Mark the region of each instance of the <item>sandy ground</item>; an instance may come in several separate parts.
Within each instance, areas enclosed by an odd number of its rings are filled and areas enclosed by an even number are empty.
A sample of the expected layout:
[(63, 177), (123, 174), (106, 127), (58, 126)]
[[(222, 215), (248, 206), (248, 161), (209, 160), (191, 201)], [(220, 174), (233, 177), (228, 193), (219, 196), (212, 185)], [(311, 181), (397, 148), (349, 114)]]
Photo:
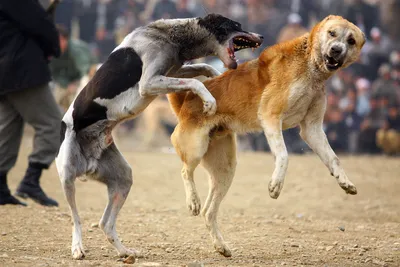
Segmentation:
[[(356, 184), (359, 194), (355, 196), (346, 195), (339, 187), (316, 155), (297, 156), (291, 155), (288, 172), (283, 190), (278, 200), (270, 199), (267, 189), (268, 182), (273, 170), (273, 157), (269, 154), (239, 153), (237, 174), (230, 190), (221, 207), (219, 220), (225, 239), (233, 252), (232, 258), (225, 258), (214, 251), (202, 218), (190, 216), (186, 208), (184, 191), (180, 176), (181, 163), (176, 154), (135, 152), (124, 146), (124, 152), (134, 171), (135, 181), (129, 196), (117, 222), (117, 230), (126, 245), (141, 251), (144, 257), (137, 260), (134, 266), (337, 266), (400, 266), (400, 158), (362, 156), (358, 157), (341, 156), (342, 163), (350, 179)], [(90, 226), (99, 221), (107, 201), (106, 190), (104, 186), (95, 182), (77, 182), (77, 200), (83, 226), (84, 244), (87, 254), (83, 261), (73, 261), (70, 256), (71, 222), (68, 207), (63, 195), (54, 164), (44, 175), (42, 183), (46, 192), (60, 202), (60, 208), (44, 208), (28, 200), (29, 207), (0, 206), (0, 266), (121, 266), (114, 250), (108, 243), (100, 229)], [(9, 175), (10, 188), (14, 190), (24, 173), (27, 153), (30, 149), (30, 143), (25, 141), (17, 165)], [(208, 187), (206, 174), (200, 166), (196, 173), (197, 188), (204, 203)]]

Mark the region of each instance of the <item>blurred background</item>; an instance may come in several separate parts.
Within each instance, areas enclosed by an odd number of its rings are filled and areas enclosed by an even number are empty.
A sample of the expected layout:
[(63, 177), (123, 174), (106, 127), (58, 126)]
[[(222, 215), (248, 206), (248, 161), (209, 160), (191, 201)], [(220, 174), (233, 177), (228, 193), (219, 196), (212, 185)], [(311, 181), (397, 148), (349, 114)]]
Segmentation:
[[(339, 72), (326, 83), (327, 89), (328, 106), (325, 118), (325, 131), (334, 150), (339, 153), (364, 153), (373, 154), (382, 153), (393, 155), (400, 152), (400, 27), (400, 0), (221, 0), (63, 0), (56, 12), (56, 19), (61, 35), (61, 46), (66, 48), (61, 60), (52, 61), (51, 66), (54, 78), (53, 85), (57, 100), (62, 108), (66, 109), (76, 93), (88, 80), (98, 67), (130, 31), (157, 19), (182, 18), (203, 16), (209, 13), (219, 13), (241, 23), (243, 29), (259, 33), (265, 36), (263, 47), (253, 52), (249, 50), (239, 52), (237, 58), (242, 62), (256, 58), (263, 49), (276, 43), (289, 40), (305, 33), (318, 21), (330, 14), (341, 15), (361, 28), (368, 38), (358, 62), (350, 67)], [(139, 118), (121, 125), (116, 134), (118, 138), (145, 150), (163, 150), (170, 151), (169, 137), (175, 125), (175, 118), (170, 110), (165, 97), (159, 97)], [(268, 145), (262, 133), (239, 136), (239, 149), (244, 150), (269, 151)], [(284, 132), (289, 153), (305, 153), (310, 150), (299, 137), (297, 129), (292, 129)], [(201, 59), (224, 72), (223, 64), (216, 58)], [(43, 6), (48, 6), (48, 0), (42, 0)]]

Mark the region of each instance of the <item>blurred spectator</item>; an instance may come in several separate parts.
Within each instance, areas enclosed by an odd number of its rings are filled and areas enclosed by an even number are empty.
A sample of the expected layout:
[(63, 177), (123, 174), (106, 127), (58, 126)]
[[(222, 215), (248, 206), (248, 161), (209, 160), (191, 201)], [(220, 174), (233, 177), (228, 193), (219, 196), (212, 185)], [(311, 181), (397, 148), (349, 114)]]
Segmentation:
[(61, 0), (56, 10), (55, 15), (55, 23), (58, 24), (65, 25), (66, 28), (70, 31), (72, 28), (72, 20), (74, 15), (75, 7), (75, 3), (78, 1), (72, 0)]
[[(236, 1), (218, 0), (197, 0), (193, 1), (195, 2), (192, 9), (192, 12), (194, 12), (194, 16), (198, 17), (202, 17), (207, 14), (210, 13), (216, 13), (228, 15), (226, 12), (229, 10), (228, 6), (233, 4)], [(246, 0), (244, 0), (245, 3)]]
[(379, 22), (379, 13), (377, 8), (367, 3), (362, 0), (353, 0), (351, 4), (349, 5), (345, 14), (345, 17), (356, 25), (368, 36), (369, 36), (371, 29), (375, 26), (380, 26), (378, 22)]
[(295, 13), (293, 13), (288, 16), (288, 24), (284, 27), (282, 29), (279, 34), (277, 39), (277, 43), (285, 42), (286, 41), (291, 40), (304, 34), (308, 32), (306, 28), (305, 28), (301, 25), (302, 19), (299, 14)]
[(343, 119), (343, 115), (341, 111), (337, 108), (333, 108), (330, 113), (330, 119), (325, 131), (329, 142), (332, 148), (333, 149), (337, 152), (347, 152), (348, 138), (348, 133), (346, 125)]
[(65, 112), (74, 99), (77, 90), (80, 85), (80, 79), (88, 73), (91, 67), (95, 62), (88, 46), (85, 42), (79, 40), (71, 39), (68, 30), (59, 24), (57, 27), (59, 34), (61, 52), (61, 56), (57, 59), (52, 60), (50, 67), (55, 85), (54, 92), (57, 103), (60, 105)]
[(355, 83), (356, 88), (358, 97), (357, 102), (356, 111), (358, 115), (363, 117), (363, 116), (367, 115), (370, 111), (370, 105), (369, 100), (370, 94), (369, 96), (370, 83), (367, 79), (363, 78), (359, 78)]
[(347, 7), (345, 1), (343, 0), (318, 0), (319, 3), (320, 1), (320, 11), (318, 19), (321, 19), (329, 15), (333, 14), (343, 16), (345, 16), (345, 12)]
[(169, 0), (159, 0), (157, 4), (155, 6), (153, 11), (152, 18), (153, 20), (162, 19), (160, 18), (167, 19), (176, 18), (178, 13), (176, 6), (176, 5), (173, 1)]
[(358, 150), (358, 139), (362, 117), (356, 113), (356, 105), (357, 97), (355, 89), (349, 89), (346, 96), (340, 103), (341, 110), (343, 111), (343, 119), (346, 125), (348, 134), (348, 152), (352, 153), (356, 153)]
[(377, 71), (380, 65), (388, 61), (389, 56), (388, 51), (391, 51), (392, 47), (392, 43), (388, 37), (382, 33), (380, 29), (374, 26), (371, 30), (371, 40), (366, 42), (364, 52), (367, 56), (367, 62), (369, 70), (369, 74), (368, 77), (373, 80), (377, 78)]
[(232, 0), (229, 10), (230, 15), (233, 20), (240, 21), (243, 23), (246, 19), (246, 16), (247, 8), (244, 2), (246, 1), (236, 0)]
[(115, 24), (116, 30), (115, 28), (116, 42), (118, 45), (128, 33), (129, 34), (134, 28), (141, 26), (141, 21), (140, 14), (142, 14), (145, 9), (145, 4), (140, 2), (136, 0), (128, 0), (125, 2), (121, 0), (120, 6), (121, 12), (116, 19)]
[(308, 27), (310, 26), (311, 18), (320, 12), (321, 1), (319, 0), (277, 0), (279, 1), (275, 1), (277, 5), (281, 7), (282, 8), (289, 8), (290, 12), (292, 13), (296, 13), (300, 15), (302, 19), (301, 23), (303, 27)]
[(380, 17), (382, 26), (384, 26), (388, 33), (391, 39), (396, 42), (400, 42), (400, 15), (399, 17), (400, 11), (400, 1), (398, 0), (382, 0), (379, 2), (380, 6)]
[(391, 72), (392, 70), (389, 64), (382, 64), (378, 71), (379, 75), (379, 77), (372, 85), (372, 95), (386, 97), (393, 100), (394, 101), (396, 101), (397, 97), (397, 91), (400, 90), (400, 87), (397, 86), (391, 78)]
[(193, 17), (193, 15), (188, 9), (188, 0), (177, 0), (176, 7), (176, 18), (188, 18)]
[(388, 115), (385, 122), (384, 126), (377, 132), (377, 139), (376, 141), (378, 146), (382, 149), (384, 153), (391, 155), (398, 153), (400, 153), (400, 114), (398, 106), (393, 105), (388, 108)]
[(359, 142), (358, 144), (359, 152), (364, 153), (368, 153), (375, 154), (381, 151), (377, 146), (376, 141), (376, 134), (378, 130), (383, 127), (385, 116), (382, 111), (379, 107), (378, 102), (378, 97), (371, 97), (369, 101), (370, 103), (370, 111), (368, 115), (364, 119), (361, 124), (360, 129)]
[(116, 45), (116, 41), (115, 37), (113, 33), (109, 32), (104, 28), (102, 27), (97, 30), (96, 35), (94, 54), (94, 55), (100, 62), (104, 62), (108, 57), (111, 52), (115, 49)]
[(88, 43), (93, 42), (96, 30), (96, 26), (97, 10), (98, 0), (77, 0), (76, 11), (77, 11), (76, 16), (78, 20), (79, 26), (79, 38), (83, 41)]
[(42, 205), (49, 206), (58, 206), (57, 202), (46, 195), (42, 189), (39, 182), (43, 169), (47, 169), (53, 161), (59, 147), (59, 139), (61, 115), (48, 85), (51, 77), (48, 63), (49, 58), (60, 56), (59, 38), (55, 27), (50, 17), (40, 5), (37, 0), (15, 0), (11, 1), (1, 1), (0, 6), (0, 137), (0, 205), (11, 204), (27, 205), (11, 195), (7, 182), (7, 174), (16, 162), (23, 134), (25, 121), (35, 129), (33, 141), (33, 150), (28, 159), (29, 164), (24, 177), (17, 189), (16, 195), (25, 198), (30, 198)]
[(249, 31), (260, 33), (264, 36), (264, 41), (263, 45), (270, 45), (274, 44), (276, 40), (275, 37), (279, 32), (280, 28), (286, 24), (286, 18), (282, 17), (282, 15), (274, 4), (274, 1), (270, 0), (265, 1), (259, 0), (247, 0), (248, 7), (247, 10), (247, 16), (249, 27)]

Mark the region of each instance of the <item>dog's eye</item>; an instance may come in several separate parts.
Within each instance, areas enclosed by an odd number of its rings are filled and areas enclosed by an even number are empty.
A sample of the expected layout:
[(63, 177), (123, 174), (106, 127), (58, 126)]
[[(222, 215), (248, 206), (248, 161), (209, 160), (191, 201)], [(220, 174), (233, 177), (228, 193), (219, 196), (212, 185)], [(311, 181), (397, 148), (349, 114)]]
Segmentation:
[(333, 31), (328, 31), (328, 32), (331, 37), (335, 37), (336, 35), (337, 34)]
[(349, 45), (355, 45), (355, 43), (356, 43), (354, 38), (349, 38), (351, 39), (347, 39), (349, 40), (347, 41)]

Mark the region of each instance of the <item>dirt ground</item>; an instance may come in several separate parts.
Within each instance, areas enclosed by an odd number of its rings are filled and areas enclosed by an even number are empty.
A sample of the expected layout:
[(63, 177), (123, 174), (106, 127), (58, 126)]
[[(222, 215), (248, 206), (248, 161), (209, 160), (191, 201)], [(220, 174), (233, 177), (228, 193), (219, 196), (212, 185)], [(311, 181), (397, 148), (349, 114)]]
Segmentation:
[[(358, 195), (352, 196), (345, 194), (316, 155), (312, 154), (301, 156), (290, 155), (289, 168), (284, 187), (278, 200), (269, 198), (267, 186), (273, 170), (273, 157), (269, 154), (239, 152), (237, 173), (230, 191), (221, 206), (219, 220), (224, 237), (233, 252), (232, 258), (225, 258), (214, 251), (202, 218), (190, 216), (186, 208), (184, 191), (180, 176), (181, 163), (176, 154), (170, 153), (134, 151), (125, 145), (123, 151), (134, 170), (134, 185), (117, 221), (117, 231), (127, 246), (140, 250), (145, 257), (137, 260), (133, 266), (333, 266), (400, 266), (400, 158), (359, 156), (355, 157), (341, 156), (341, 161), (349, 177), (357, 185)], [(108, 243), (100, 229), (90, 226), (99, 221), (107, 200), (105, 185), (94, 182), (77, 182), (77, 201), (82, 221), (84, 246), (87, 254), (83, 261), (73, 261), (70, 254), (71, 224), (69, 212), (56, 172), (54, 165), (44, 173), (42, 184), (46, 192), (60, 202), (60, 208), (44, 208), (30, 201), (28, 207), (0, 206), (0, 266), (121, 266), (114, 250)], [(14, 191), (25, 170), (30, 143), (25, 140), (17, 165), (9, 175), (10, 188)], [(208, 187), (206, 174), (200, 166), (196, 173), (197, 188), (204, 203)]]

